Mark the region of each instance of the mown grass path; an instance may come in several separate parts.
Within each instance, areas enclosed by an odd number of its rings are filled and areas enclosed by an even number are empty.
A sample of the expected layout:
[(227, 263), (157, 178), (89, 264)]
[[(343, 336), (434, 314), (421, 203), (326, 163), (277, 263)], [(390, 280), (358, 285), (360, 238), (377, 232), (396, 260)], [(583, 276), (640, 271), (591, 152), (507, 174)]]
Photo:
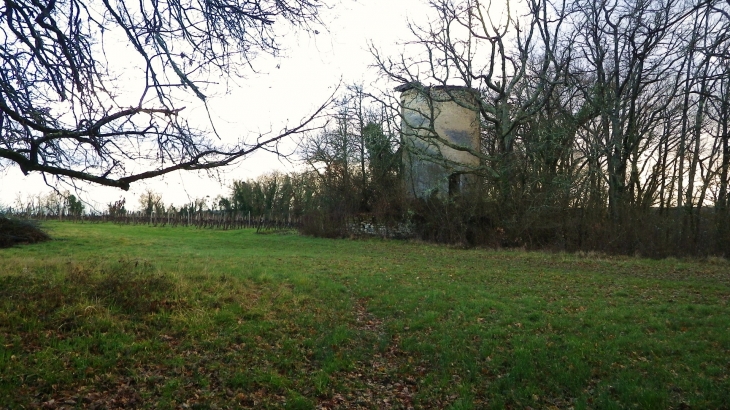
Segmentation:
[(0, 250), (0, 407), (95, 408), (410, 408), (727, 408), (730, 401), (730, 263), (724, 260), (685, 261), (461, 249), (400, 241), (315, 239), (293, 235), (257, 235), (252, 231), (217, 231), (183, 228), (49, 223), (54, 242)]

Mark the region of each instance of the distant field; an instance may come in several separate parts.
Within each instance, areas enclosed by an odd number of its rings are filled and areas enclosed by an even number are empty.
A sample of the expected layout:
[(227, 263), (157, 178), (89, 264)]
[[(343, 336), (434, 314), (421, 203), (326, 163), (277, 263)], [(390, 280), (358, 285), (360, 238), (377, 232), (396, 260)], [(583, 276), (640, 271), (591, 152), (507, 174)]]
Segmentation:
[(249, 408), (589, 408), (728, 408), (730, 401), (730, 265), (726, 260), (686, 261), (461, 249), (400, 241), (314, 239), (291, 234), (256, 235), (252, 230), (223, 231), (98, 224), (51, 223), (47, 225), (55, 240), (44, 244), (0, 250), (0, 408), (42, 407)]

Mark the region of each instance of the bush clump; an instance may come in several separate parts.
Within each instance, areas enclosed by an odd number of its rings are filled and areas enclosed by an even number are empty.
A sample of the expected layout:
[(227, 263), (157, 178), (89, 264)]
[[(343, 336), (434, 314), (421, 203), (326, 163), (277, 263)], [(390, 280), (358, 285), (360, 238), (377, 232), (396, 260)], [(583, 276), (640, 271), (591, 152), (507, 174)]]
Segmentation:
[(46, 241), (51, 239), (49, 235), (41, 229), (39, 225), (35, 222), (26, 220), (21, 220), (13, 219), (0, 215), (0, 248), (6, 248), (11, 247), (17, 244), (31, 244)]

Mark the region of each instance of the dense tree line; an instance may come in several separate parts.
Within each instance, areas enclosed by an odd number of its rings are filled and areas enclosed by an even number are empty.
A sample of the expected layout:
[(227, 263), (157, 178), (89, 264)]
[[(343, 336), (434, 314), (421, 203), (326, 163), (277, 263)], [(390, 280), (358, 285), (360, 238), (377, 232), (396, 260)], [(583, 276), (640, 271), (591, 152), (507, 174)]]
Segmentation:
[(352, 86), (337, 102), (337, 113), (333, 116), (331, 125), (316, 133), (310, 134), (303, 142), (299, 153), (302, 163), (302, 170), (291, 174), (271, 173), (252, 180), (233, 182), (230, 197), (219, 199), (220, 209), (276, 220), (297, 220), (305, 233), (329, 236), (343, 236), (349, 234), (349, 226), (356, 216), (392, 223), (402, 220), (402, 215), (405, 208), (400, 180), (401, 154), (399, 150), (399, 139), (394, 122), (394, 114), (384, 106), (366, 94), (361, 87)]
[(56, 191), (45, 194), (29, 195), (24, 199), (19, 194), (12, 206), (0, 206), (0, 214), (19, 215), (23, 215), (34, 218), (44, 218), (49, 217), (62, 219), (66, 217), (70, 218), (79, 217), (85, 213), (86, 207), (84, 203), (74, 195), (68, 192), (60, 192)]
[[(471, 171), (483, 182), (475, 193), (447, 198), (406, 198), (401, 180), (400, 101), (395, 93), (376, 98), (359, 87), (351, 87), (341, 99), (329, 127), (307, 139), (301, 153), (309, 169), (296, 175), (296, 188), (283, 188), (295, 213), (319, 222), (309, 228), (315, 234), (346, 234), (353, 217), (362, 216), (384, 223), (409, 224), (414, 234), (430, 240), (478, 244), (596, 250), (659, 256), (671, 254), (727, 254), (730, 241), (728, 194), (730, 162), (730, 4), (725, 1), (626, 0), (600, 1), (556, 1), (528, 0), (515, 8), (506, 3), (502, 9), (475, 0), (431, 2), (438, 16), (428, 25), (411, 27), (414, 38), (407, 53), (398, 57), (384, 56), (373, 48), (377, 66), (385, 77), (399, 83), (409, 83), (427, 95), (431, 86), (460, 85), (476, 89), (481, 123), (481, 147), (469, 151), (481, 159), (481, 166)], [(274, 209), (274, 190), (262, 179), (254, 209)], [(443, 163), (445, 159), (434, 156), (430, 161)], [(429, 138), (441, 138), (433, 131)]]
[[(472, 150), (483, 165), (473, 171), (483, 179), (482, 193), (458, 206), (465, 218), (459, 233), (444, 235), (451, 241), (480, 225), (481, 237), (501, 238), (506, 243), (567, 248), (594, 248), (628, 253), (637, 252), (656, 255), (672, 253), (729, 253), (728, 194), (730, 159), (728, 120), (730, 113), (730, 2), (715, 0), (632, 0), (566, 1), (531, 0), (501, 5), (473, 0), (439, 0), (431, 3), (439, 16), (427, 25), (411, 27), (414, 38), (405, 54), (395, 57), (373, 52), (382, 75), (395, 81), (420, 85), (425, 94), (429, 85), (462, 85), (476, 89), (480, 95), (478, 106), (482, 123), (482, 148)], [(443, 216), (434, 204), (423, 213)], [(399, 109), (396, 95), (390, 100), (393, 111)]]

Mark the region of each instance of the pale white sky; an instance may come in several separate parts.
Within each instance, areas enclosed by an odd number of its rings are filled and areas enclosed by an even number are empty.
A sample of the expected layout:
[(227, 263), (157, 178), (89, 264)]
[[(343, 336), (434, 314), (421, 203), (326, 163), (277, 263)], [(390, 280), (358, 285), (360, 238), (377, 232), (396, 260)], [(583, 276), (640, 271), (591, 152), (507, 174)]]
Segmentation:
[[(376, 80), (376, 71), (368, 66), (374, 62), (368, 48), (369, 40), (386, 54), (396, 56), (403, 50), (403, 42), (411, 39), (406, 21), (425, 22), (431, 13), (426, 0), (343, 0), (330, 10), (322, 10), (326, 28), (317, 35), (287, 35), (284, 44), (287, 50), (284, 58), (261, 58), (253, 61), (260, 72), (231, 83), (229, 93), (214, 95), (209, 103), (216, 128), (223, 137), (233, 141), (244, 135), (282, 129), (288, 121), (291, 125), (309, 114), (327, 98), (342, 77), (343, 83), (362, 83), (368, 86)], [(97, 210), (106, 210), (106, 203), (125, 197), (129, 208), (136, 208), (139, 195), (149, 188), (162, 194), (165, 203), (179, 206), (197, 198), (227, 195), (233, 180), (251, 178), (275, 169), (291, 169), (291, 165), (282, 162), (273, 155), (260, 153), (245, 160), (236, 166), (217, 170), (220, 181), (210, 178), (204, 173), (174, 173), (154, 180), (138, 182), (128, 191), (81, 183), (79, 196)], [(0, 205), (12, 206), (17, 198), (51, 191), (44, 183), (39, 174), (23, 176), (19, 169), (11, 166), (0, 172)], [(205, 113), (200, 107), (189, 106), (186, 115), (192, 119)], [(382, 88), (391, 87), (395, 84), (380, 83), (375, 86)]]

